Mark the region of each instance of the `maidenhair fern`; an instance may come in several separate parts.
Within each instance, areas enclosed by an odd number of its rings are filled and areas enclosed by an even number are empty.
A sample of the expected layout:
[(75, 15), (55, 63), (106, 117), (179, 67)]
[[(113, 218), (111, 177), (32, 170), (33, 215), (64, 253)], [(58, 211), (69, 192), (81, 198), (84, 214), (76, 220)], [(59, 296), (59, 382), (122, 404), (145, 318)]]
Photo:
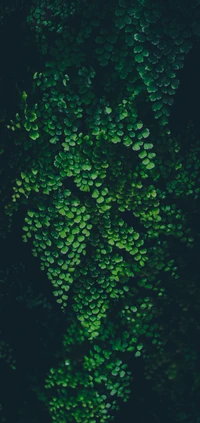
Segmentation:
[[(169, 128), (168, 119), (174, 95), (179, 85), (177, 71), (183, 67), (184, 57), (192, 47), (192, 36), (197, 36), (198, 23), (194, 18), (196, 3), (192, 4), (190, 13), (171, 4), (138, 0), (133, 6), (130, 1), (120, 0), (101, 5), (99, 1), (82, 9), (80, 2), (33, 2), (27, 21), (35, 35), (40, 49), (47, 57), (45, 69), (33, 75), (33, 88), (40, 101), (30, 106), (29, 93), (22, 92), (20, 111), (7, 127), (11, 134), (15, 148), (10, 166), (15, 169), (16, 177), (12, 195), (4, 208), (9, 217), (23, 204), (27, 211), (23, 228), (23, 241), (32, 240), (33, 255), (40, 257), (42, 270), (46, 271), (53, 288), (55, 298), (66, 316), (66, 325), (59, 367), (50, 369), (46, 381), (45, 390), (51, 389), (51, 398), (46, 394), (46, 401), (53, 420), (61, 422), (73, 421), (89, 423), (112, 420), (112, 411), (117, 409), (117, 398), (128, 400), (132, 376), (127, 364), (120, 359), (120, 353), (128, 352), (130, 357), (148, 356), (148, 338), (151, 338), (155, 354), (164, 351), (159, 328), (154, 323), (157, 302), (161, 297), (168, 299), (162, 280), (165, 273), (176, 282), (180, 270), (168, 247), (168, 240), (177, 239), (189, 249), (195, 244), (185, 210), (177, 200), (189, 195), (195, 199), (199, 197), (199, 147), (191, 143), (186, 160), (183, 158), (181, 141)], [(150, 126), (139, 117), (138, 102), (142, 95), (146, 98), (155, 118)], [(72, 299), (72, 309), (68, 312), (69, 295)], [(77, 351), (83, 351), (81, 359), (77, 359)], [(192, 176), (189, 168), (196, 163)], [(112, 92), (112, 84), (116, 84), (116, 93)], [(164, 161), (165, 154), (169, 154), (171, 159)]]

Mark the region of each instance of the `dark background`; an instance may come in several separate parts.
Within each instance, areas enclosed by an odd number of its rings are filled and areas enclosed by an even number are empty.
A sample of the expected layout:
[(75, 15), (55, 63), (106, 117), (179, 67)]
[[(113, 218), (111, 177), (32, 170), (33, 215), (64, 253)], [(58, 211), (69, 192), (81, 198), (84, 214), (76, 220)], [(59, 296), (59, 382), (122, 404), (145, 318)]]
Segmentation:
[[(37, 369), (42, 384), (47, 370), (56, 363), (55, 354), (60, 342), (65, 323), (59, 308), (55, 303), (50, 284), (45, 275), (40, 269), (40, 262), (32, 256), (31, 250), (21, 239), (22, 231), (23, 213), (17, 213), (13, 221), (12, 232), (6, 239), (0, 240), (1, 262), (1, 271), (4, 276), (9, 267), (8, 287), (1, 283), (3, 293), (0, 298), (0, 317), (3, 335), (7, 336), (14, 351), (18, 364), (15, 372), (3, 363), (0, 368), (1, 373), (0, 382), (0, 402), (3, 406), (3, 412), (7, 418), (6, 423), (28, 423), (37, 422), (48, 423), (52, 422), (47, 413), (30, 388), (29, 373)], [(0, 112), (6, 114), (8, 121), (16, 113), (19, 102), (19, 86), (25, 86), (29, 90), (31, 82), (32, 70), (37, 71), (43, 68), (44, 61), (39, 54), (30, 34), (28, 34), (29, 39), (24, 46), (24, 31), (29, 31), (21, 25), (23, 14), (15, 12), (0, 28), (0, 52), (1, 56), (0, 75)], [(126, 404), (122, 404), (115, 417), (115, 423), (123, 421), (129, 422), (134, 420), (138, 423), (169, 423), (167, 398), (161, 398), (153, 390), (151, 382), (145, 380), (143, 359), (139, 358), (135, 366), (135, 361), (129, 365), (133, 372), (134, 378), (131, 397)], [(200, 109), (199, 105), (200, 93), (200, 43), (196, 44), (185, 59), (184, 68), (177, 72), (177, 76), (180, 81), (180, 85), (176, 93), (173, 105), (171, 109), (170, 124), (171, 129), (178, 132), (182, 125), (189, 121), (193, 122), (199, 135), (200, 129)], [(23, 301), (16, 300), (21, 279), (23, 288), (27, 282), (33, 285), (34, 296), (42, 294), (51, 308), (52, 318), (45, 313), (44, 307), (38, 306), (29, 309)], [(17, 277), (11, 269), (12, 265), (19, 267), (19, 263), (25, 264), (25, 271), (20, 270)], [(190, 270), (191, 277), (195, 274), (198, 266), (198, 257), (195, 257)], [(4, 121), (0, 125), (0, 136), (3, 136)], [(19, 420), (19, 412), (22, 408), (23, 419)], [(52, 328), (49, 334), (48, 327)], [(198, 423), (197, 420), (190, 423)], [(55, 347), (55, 338), (57, 342)]]

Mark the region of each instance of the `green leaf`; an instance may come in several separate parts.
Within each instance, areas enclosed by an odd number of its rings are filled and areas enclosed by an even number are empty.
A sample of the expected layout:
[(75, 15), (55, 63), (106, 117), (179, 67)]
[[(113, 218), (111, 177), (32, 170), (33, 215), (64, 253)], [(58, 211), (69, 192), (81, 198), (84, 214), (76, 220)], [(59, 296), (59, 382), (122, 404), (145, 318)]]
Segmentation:
[(50, 256), (51, 257), (47, 257), (47, 261), (52, 264), (54, 263), (54, 259)]
[(131, 306), (131, 310), (134, 312), (137, 312), (137, 307), (133, 306)]
[(144, 143), (144, 149), (147, 150), (152, 149), (153, 148), (153, 144), (149, 143)]
[(124, 145), (126, 145), (128, 147), (133, 144), (132, 143), (131, 137), (130, 139), (127, 135), (126, 138), (125, 136), (123, 141)]
[(150, 162), (146, 167), (146, 169), (150, 169), (149, 170), (154, 168), (155, 166), (156, 165), (152, 162)]
[(22, 99), (25, 103), (28, 96), (26, 92), (24, 90), (22, 93)]
[(63, 230), (59, 232), (59, 236), (64, 239), (65, 237), (66, 239), (66, 232)]
[(146, 165), (149, 164), (150, 160), (147, 158), (143, 160), (142, 163), (142, 164)]
[(38, 172), (38, 169), (34, 169), (36, 170), (32, 169), (32, 174), (33, 172), (34, 176), (36, 176)]
[(42, 229), (42, 226), (40, 222), (38, 220), (37, 223), (36, 222), (35, 226), (40, 229), (41, 227)]
[(28, 214), (29, 217), (30, 215), (31, 219), (34, 215), (34, 212), (32, 211), (28, 211), (27, 215)]
[(59, 213), (63, 216), (65, 216), (66, 212), (65, 214), (65, 209), (63, 208), (62, 207), (59, 211)]
[(120, 377), (124, 377), (125, 376), (125, 372), (123, 371), (120, 372)]
[(74, 219), (74, 222), (79, 223), (80, 223), (81, 219), (81, 216), (80, 215), (78, 216)]
[(68, 242), (71, 243), (74, 241), (74, 235), (72, 234), (70, 234), (67, 239)]
[(39, 133), (35, 131), (30, 131), (30, 134), (29, 135), (31, 139), (36, 140), (38, 137), (39, 139)]
[(31, 114), (29, 118), (29, 121), (32, 122), (36, 120), (37, 118), (37, 116), (35, 112), (31, 112)]
[(92, 180), (95, 180), (97, 178), (98, 174), (97, 172), (94, 172), (90, 175)]
[(66, 254), (68, 252), (69, 248), (66, 246), (62, 248), (61, 251), (62, 254)]
[(100, 193), (98, 193), (100, 192), (96, 189), (95, 188), (92, 194), (92, 198), (98, 198)]
[(135, 347), (133, 346), (130, 347), (129, 348), (128, 346), (127, 351), (132, 352), (135, 350)]
[(112, 112), (112, 108), (108, 107), (105, 108), (105, 113), (110, 114)]
[(114, 143), (117, 143), (121, 141), (120, 137), (116, 136), (114, 138), (113, 137), (111, 141)]
[(62, 299), (66, 301), (68, 298), (68, 296), (66, 295), (62, 295)]
[(142, 134), (143, 138), (147, 138), (149, 136), (150, 132), (148, 128), (146, 128), (146, 129), (142, 131)]
[(97, 203), (103, 203), (104, 202), (104, 198), (105, 197), (101, 196), (97, 199)]
[(66, 216), (70, 219), (72, 219), (74, 217), (74, 213), (72, 211), (68, 211), (66, 214)]
[(140, 351), (143, 347), (142, 343), (141, 345), (140, 343), (138, 346), (137, 344), (137, 349)]
[(147, 156), (147, 152), (146, 151), (142, 151), (139, 155), (140, 158), (142, 159), (146, 157)]
[(143, 50), (143, 46), (139, 45), (135, 47), (134, 48), (134, 53), (141, 53)]
[(116, 389), (112, 389), (111, 394), (111, 396), (115, 395), (117, 391)]
[(136, 151), (140, 150), (141, 146), (141, 142), (138, 142), (136, 143), (132, 146), (132, 148), (135, 152)]
[(144, 35), (140, 33), (136, 33), (134, 36), (134, 38), (136, 41), (143, 42), (146, 40)]
[(26, 226), (22, 226), (24, 227), (22, 228), (24, 231), (28, 231), (30, 229)]
[(135, 57), (136, 62), (141, 63), (144, 61), (144, 58), (142, 54), (136, 54)]

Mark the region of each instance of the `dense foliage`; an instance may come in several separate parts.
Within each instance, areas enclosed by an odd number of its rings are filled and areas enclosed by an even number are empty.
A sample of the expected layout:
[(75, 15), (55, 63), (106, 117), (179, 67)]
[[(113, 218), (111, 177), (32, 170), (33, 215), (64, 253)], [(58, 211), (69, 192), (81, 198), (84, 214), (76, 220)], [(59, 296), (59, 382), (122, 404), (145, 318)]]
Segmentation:
[[(22, 80), (17, 84), (18, 106), (13, 118), (3, 119), (0, 172), (2, 176), (1, 197), (1, 237), (6, 241), (12, 234), (15, 216), (22, 216), (19, 221), (23, 232), (22, 239), (33, 256), (43, 272), (47, 276), (54, 297), (34, 288), (33, 282), (27, 282), (17, 266), (14, 287), (12, 266), (2, 267), (2, 291), (0, 299), (2, 306), (13, 297), (14, 305), (23, 303), (45, 327), (40, 354), (47, 358), (51, 343), (56, 343), (52, 355), (41, 368), (28, 366), (26, 370), (29, 387), (48, 412), (51, 420), (57, 423), (77, 422), (83, 423), (108, 422), (114, 419), (115, 413), (137, 388), (133, 383), (138, 361), (143, 360), (145, 378), (150, 381), (157, 396), (168, 401), (168, 417), (172, 422), (198, 421), (199, 409), (197, 394), (200, 382), (200, 372), (198, 368), (199, 330), (198, 320), (199, 306), (198, 272), (194, 275), (188, 270), (196, 265), (199, 242), (198, 219), (199, 212), (200, 148), (197, 131), (192, 123), (188, 121), (177, 134), (170, 126), (169, 117), (175, 94), (179, 86), (178, 71), (184, 67), (184, 58), (199, 41), (199, 0), (192, 2), (188, 11), (187, 2), (174, 1), (114, 0), (106, 3), (81, 1), (37, 1), (33, 0), (26, 15), (26, 26), (31, 33), (41, 58), (41, 64), (27, 68), (33, 77), (27, 84)], [(13, 373), (20, 362), (4, 333), (0, 342), (1, 355)], [(17, 415), (20, 423), (39, 421), (39, 415), (27, 416), (28, 402)]]

